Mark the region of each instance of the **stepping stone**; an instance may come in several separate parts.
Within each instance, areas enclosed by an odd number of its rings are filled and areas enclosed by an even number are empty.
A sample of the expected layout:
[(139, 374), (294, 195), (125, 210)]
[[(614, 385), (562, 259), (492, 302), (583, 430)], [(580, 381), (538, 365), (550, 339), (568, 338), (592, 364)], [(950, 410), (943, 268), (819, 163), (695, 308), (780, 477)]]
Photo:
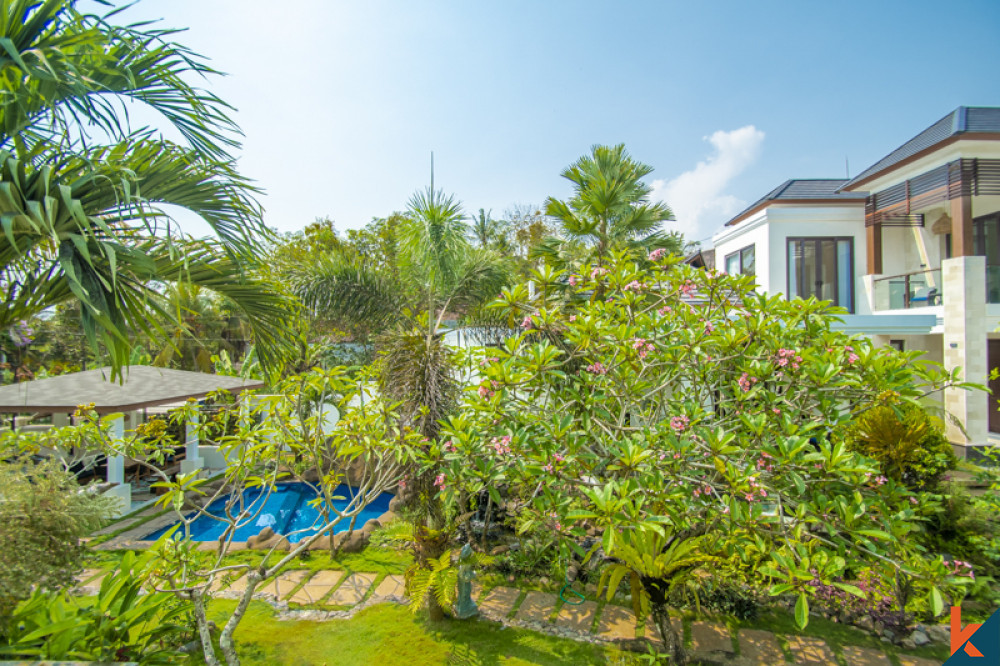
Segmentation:
[(602, 611), (598, 627), (598, 635), (609, 640), (635, 639), (637, 622), (635, 615), (629, 610), (620, 606), (606, 605)]
[(533, 591), (528, 591), (515, 616), (515, 620), (526, 621), (547, 622), (552, 613), (556, 601), (556, 597), (550, 594)]
[(303, 586), (285, 599), (288, 601), (303, 604), (316, 604), (333, 589), (342, 578), (345, 572), (334, 570), (322, 570), (305, 582)]
[(730, 653), (734, 652), (730, 633), (727, 627), (721, 623), (699, 622), (693, 622), (691, 626), (692, 647), (694, 651), (703, 652), (717, 652)]
[(893, 666), (885, 653), (875, 649), (852, 646), (846, 646), (842, 648), (842, 652), (847, 664), (851, 666)]
[(225, 585), (226, 575), (217, 575), (209, 587), (210, 592), (226, 591), (241, 592), (246, 589), (246, 574), (244, 573), (238, 576), (234, 573), (229, 573), (228, 578), (233, 579), (231, 583)]
[(86, 569), (75, 577), (76, 585), (80, 592), (87, 594), (92, 593), (96, 594), (99, 590), (105, 577), (108, 573), (103, 570), (93, 569)]
[(907, 655), (897, 655), (901, 666), (941, 666), (942, 662), (935, 660)]
[(389, 597), (402, 598), (406, 598), (405, 581), (402, 576), (388, 575), (379, 583), (373, 594), (373, 598), (384, 599)]
[(817, 638), (802, 636), (787, 636), (786, 640), (793, 655), (795, 663), (805, 666), (827, 666), (838, 663), (835, 656), (825, 642)]
[(334, 591), (327, 601), (327, 605), (333, 605), (348, 606), (357, 604), (362, 600), (378, 575), (373, 573), (353, 573)]
[(503, 587), (494, 588), (482, 599), (478, 603), (480, 611), (505, 617), (509, 614), (520, 595), (520, 590), (515, 588)]
[(569, 628), (581, 633), (589, 633), (597, 612), (598, 605), (596, 602), (587, 600), (578, 605), (564, 604), (557, 615), (556, 622), (559, 626)]
[(260, 586), (255, 592), (272, 596), (279, 599), (282, 598), (288, 594), (311, 573), (309, 570), (295, 570), (285, 572), (280, 574), (266, 584)]
[(743, 657), (756, 666), (769, 666), (784, 662), (784, 654), (774, 634), (768, 631), (748, 629), (741, 629), (738, 633), (740, 652)]

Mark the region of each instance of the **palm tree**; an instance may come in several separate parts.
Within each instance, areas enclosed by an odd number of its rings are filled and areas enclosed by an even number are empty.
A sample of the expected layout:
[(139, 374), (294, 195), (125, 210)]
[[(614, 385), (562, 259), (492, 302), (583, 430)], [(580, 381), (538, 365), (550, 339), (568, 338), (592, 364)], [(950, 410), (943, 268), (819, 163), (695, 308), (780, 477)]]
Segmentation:
[[(169, 315), (156, 301), (158, 285), (180, 280), (205, 287), (231, 299), (250, 324), (266, 365), (275, 366), (288, 347), (282, 325), (289, 303), (274, 289), (249, 275), (259, 242), (266, 235), (254, 187), (237, 172), (228, 151), (239, 146), (238, 130), (227, 114), (230, 107), (215, 96), (185, 82), (190, 75), (214, 75), (196, 54), (168, 40), (174, 31), (111, 24), (117, 9), (102, 17), (79, 12), (73, 0), (0, 0), (0, 34), (5, 46), (0, 59), (0, 210), (4, 217), (0, 254), (0, 289), (6, 306), (0, 314), (0, 329), (66, 300), (80, 301), (82, 326), (93, 347), (103, 344), (117, 373), (128, 362), (135, 332), (162, 335), (156, 317)], [(132, 131), (123, 105), (125, 101), (141, 102), (155, 110), (183, 136), (184, 145), (157, 138), (151, 130)], [(214, 240), (195, 240), (181, 234), (160, 207), (164, 203), (195, 211), (216, 231)], [(93, 141), (89, 131), (107, 138), (109, 146)]]
[(450, 350), (444, 343), (442, 328), (446, 316), (467, 317), (496, 296), (509, 279), (508, 263), (495, 252), (473, 247), (468, 240), (469, 231), (459, 202), (441, 191), (428, 188), (411, 196), (406, 217), (400, 225), (399, 273), (374, 266), (352, 253), (334, 253), (318, 256), (312, 261), (290, 268), (287, 277), (292, 290), (315, 316), (341, 321), (376, 338), (376, 345), (382, 352), (380, 382), (384, 394), (403, 403), (405, 417), (428, 438), (436, 437), (439, 420), (450, 410), (458, 390)]
[(615, 146), (594, 145), (590, 154), (582, 157), (560, 174), (573, 183), (574, 196), (566, 202), (549, 197), (546, 202), (545, 213), (560, 224), (564, 238), (549, 238), (535, 248), (535, 254), (562, 268), (575, 257), (583, 263), (604, 265), (611, 251), (616, 249), (651, 250), (660, 247), (678, 253), (682, 248), (681, 236), (676, 233), (665, 233), (661, 225), (674, 216), (663, 202), (651, 202), (648, 197), (652, 189), (641, 180), (653, 171), (652, 167), (632, 159), (622, 143)]

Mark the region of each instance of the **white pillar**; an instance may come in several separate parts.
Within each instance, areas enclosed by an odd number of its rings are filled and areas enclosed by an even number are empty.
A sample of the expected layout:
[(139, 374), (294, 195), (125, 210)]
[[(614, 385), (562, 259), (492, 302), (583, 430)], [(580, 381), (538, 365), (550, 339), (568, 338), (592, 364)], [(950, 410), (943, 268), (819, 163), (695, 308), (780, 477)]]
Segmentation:
[(69, 415), (64, 413), (52, 413), (52, 422), (54, 427), (64, 427), (69, 425)]
[[(120, 455), (108, 456), (107, 465), (107, 481), (113, 484), (119, 485), (124, 483), (124, 456)], [(110, 437), (114, 440), (121, 441), (124, 437), (124, 419), (123, 415), (116, 415), (110, 421)]]
[(181, 473), (188, 474), (204, 467), (204, 460), (200, 457), (199, 448), (199, 440), (198, 427), (200, 419), (200, 413), (196, 412), (191, 418), (185, 426), (185, 459), (181, 464)]
[[(986, 312), (986, 271), (985, 256), (962, 256), (942, 261), (944, 325), (944, 366), (949, 372), (956, 368), (961, 368), (960, 378), (965, 381), (986, 385), (988, 381)], [(961, 389), (947, 389), (945, 393), (945, 410), (963, 424), (965, 431), (949, 422), (947, 426), (947, 436), (953, 444), (982, 446), (988, 443), (988, 425), (989, 395), (981, 391), (968, 391)]]

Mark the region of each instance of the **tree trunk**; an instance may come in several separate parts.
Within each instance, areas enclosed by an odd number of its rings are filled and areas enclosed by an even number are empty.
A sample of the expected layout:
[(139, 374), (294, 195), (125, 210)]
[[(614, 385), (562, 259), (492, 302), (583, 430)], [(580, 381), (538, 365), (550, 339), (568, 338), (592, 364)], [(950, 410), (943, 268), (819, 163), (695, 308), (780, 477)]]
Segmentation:
[(259, 573), (251, 570), (247, 575), (247, 581), (246, 588), (236, 608), (222, 629), (219, 640), (220, 648), (226, 661), (227, 666), (239, 666), (240, 662), (236, 652), (235, 644), (233, 640), (233, 634), (245, 613), (261, 578)]
[(686, 663), (686, 656), (683, 646), (683, 641), (669, 615), (668, 607), (664, 604), (652, 603), (651, 608), (652, 615), (660, 634), (669, 663), (679, 666)]
[(442, 608), (432, 593), (428, 597), (428, 611), (430, 620), (436, 622), (441, 622), (447, 619), (444, 609)]
[(206, 664), (209, 666), (220, 666), (220, 663), (216, 657), (206, 615), (204, 606), (203, 593), (198, 590), (192, 591), (192, 597), (197, 628), (202, 649)]

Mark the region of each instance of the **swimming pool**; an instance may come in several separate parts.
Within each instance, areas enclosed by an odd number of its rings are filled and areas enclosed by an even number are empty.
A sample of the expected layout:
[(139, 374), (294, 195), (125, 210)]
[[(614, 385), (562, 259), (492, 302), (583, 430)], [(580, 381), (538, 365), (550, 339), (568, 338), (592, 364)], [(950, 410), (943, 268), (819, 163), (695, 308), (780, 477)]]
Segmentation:
[[(266, 527), (272, 528), (276, 534), (285, 535), (310, 527), (319, 516), (319, 510), (308, 504), (317, 495), (307, 484), (294, 482), (277, 484), (274, 490), (262, 500), (262, 488), (251, 488), (243, 491), (244, 505), (254, 512), (259, 508), (256, 519), (236, 530), (232, 540), (236, 542), (244, 542), (252, 536), (256, 536)], [(195, 541), (213, 541), (219, 538), (227, 527), (226, 523), (214, 520), (202, 515), (191, 524), (191, 538)], [(383, 492), (358, 514), (354, 525), (358, 530), (369, 520), (379, 517), (386, 512), (393, 495)], [(335, 508), (342, 508), (348, 504), (352, 488), (342, 483), (333, 494), (343, 498), (332, 501)], [(224, 516), (227, 497), (222, 497), (208, 506), (208, 512), (217, 516)], [(288, 535), (289, 542), (297, 542), (313, 534), (314, 530)], [(155, 540), (176, 525), (169, 525), (146, 536), (145, 540)], [(346, 518), (333, 529), (333, 533), (346, 532), (352, 522)]]

